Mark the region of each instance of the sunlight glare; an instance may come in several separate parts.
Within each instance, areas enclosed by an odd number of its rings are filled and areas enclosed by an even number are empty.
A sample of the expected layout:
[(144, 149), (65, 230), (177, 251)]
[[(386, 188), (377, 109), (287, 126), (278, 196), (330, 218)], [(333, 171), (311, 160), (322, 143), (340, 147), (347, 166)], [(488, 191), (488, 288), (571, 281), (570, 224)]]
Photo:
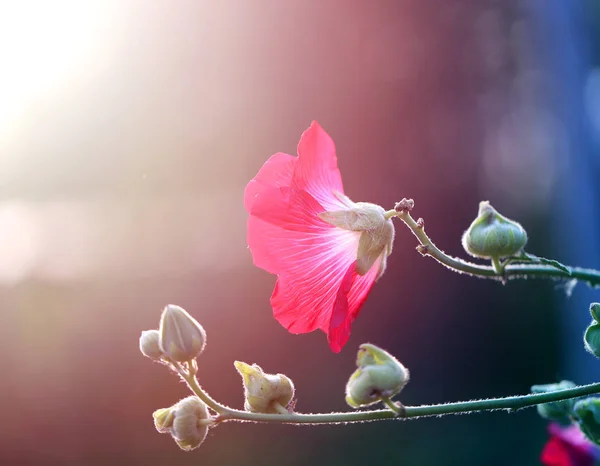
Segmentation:
[(52, 91), (68, 86), (74, 74), (82, 69), (82, 61), (93, 58), (93, 50), (101, 35), (102, 24), (106, 24), (112, 10), (109, 6), (112, 2), (81, 2), (77, 0), (49, 1), (10, 1), (0, 2), (0, 141), (8, 136), (21, 119), (26, 117), (36, 99), (42, 98)]

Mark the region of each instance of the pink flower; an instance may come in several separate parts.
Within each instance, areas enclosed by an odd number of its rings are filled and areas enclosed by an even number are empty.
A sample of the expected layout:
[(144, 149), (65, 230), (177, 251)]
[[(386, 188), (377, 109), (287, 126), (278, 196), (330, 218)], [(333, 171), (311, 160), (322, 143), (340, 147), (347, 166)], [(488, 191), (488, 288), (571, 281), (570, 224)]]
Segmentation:
[(275, 318), (292, 333), (305, 333), (320, 329), (327, 334), (330, 347), (335, 352), (339, 352), (349, 338), (351, 324), (357, 316), (374, 283), (384, 273), (387, 257), (391, 252), (395, 228), (382, 207), (366, 203), (355, 203), (345, 196), (333, 141), (318, 123), (314, 122), (303, 134), (298, 145), (298, 157), (282, 153), (275, 154), (266, 162), (245, 190), (245, 206), (249, 213), (247, 240), (253, 256), (254, 264), (278, 276), (271, 300)]
[(585, 437), (577, 425), (573, 424), (568, 427), (562, 427), (557, 424), (550, 424), (548, 429), (551, 435), (550, 439), (546, 444), (541, 455), (541, 461), (544, 466), (593, 466), (596, 460), (599, 456), (599, 448)]

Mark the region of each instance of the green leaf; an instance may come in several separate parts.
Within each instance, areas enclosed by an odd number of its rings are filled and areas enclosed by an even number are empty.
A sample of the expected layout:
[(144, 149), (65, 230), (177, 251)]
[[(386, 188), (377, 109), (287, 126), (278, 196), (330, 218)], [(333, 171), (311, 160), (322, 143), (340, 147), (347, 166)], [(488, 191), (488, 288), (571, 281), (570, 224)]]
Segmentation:
[[(538, 414), (542, 417), (551, 421), (554, 421), (567, 426), (571, 421), (573, 406), (577, 400), (571, 399), (558, 401), (545, 403), (537, 405)], [(535, 385), (531, 387), (532, 393), (546, 393), (566, 389), (573, 388), (577, 385), (570, 381), (564, 380), (558, 383), (539, 385)]]
[(560, 270), (568, 274), (569, 275), (571, 275), (571, 270), (566, 266), (558, 261), (545, 258), (538, 258), (540, 263), (551, 266)]
[(511, 262), (527, 262), (540, 264), (547, 265), (551, 266), (562, 271), (570, 276), (572, 271), (566, 266), (558, 261), (541, 257), (531, 254), (522, 251), (520, 255), (507, 259)]
[(591, 397), (577, 402), (573, 408), (573, 412), (575, 415), (580, 428), (587, 437), (596, 444), (600, 444), (600, 398)]

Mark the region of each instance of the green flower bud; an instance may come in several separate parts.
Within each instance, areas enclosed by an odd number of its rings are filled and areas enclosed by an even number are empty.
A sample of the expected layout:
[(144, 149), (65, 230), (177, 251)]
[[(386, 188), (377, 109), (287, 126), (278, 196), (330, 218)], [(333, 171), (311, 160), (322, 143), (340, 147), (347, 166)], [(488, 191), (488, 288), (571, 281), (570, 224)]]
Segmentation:
[(346, 401), (351, 407), (356, 408), (370, 405), (378, 402), (383, 398), (389, 398), (399, 393), (409, 380), (409, 371), (395, 358), (387, 352), (371, 344), (362, 344), (357, 355), (357, 364), (358, 368), (351, 376), (346, 386)]
[(156, 410), (153, 414), (154, 422), (156, 429), (161, 433), (170, 433), (173, 438), (180, 447), (184, 450), (192, 450), (198, 447), (205, 439), (209, 428), (214, 421), (208, 412), (207, 406), (197, 396), (190, 396), (181, 400), (173, 406)]
[(591, 303), (590, 306), (590, 313), (592, 317), (592, 318), (598, 322), (600, 322), (600, 303)]
[(292, 381), (286, 376), (282, 374), (265, 374), (257, 364), (249, 365), (243, 362), (235, 361), (234, 365), (242, 377), (244, 388), (244, 399), (245, 397), (244, 409), (249, 412), (266, 413), (279, 413), (282, 407), (287, 407), (293, 399), (295, 390)]
[(595, 356), (600, 358), (600, 324), (593, 320), (586, 330), (584, 336), (584, 341), (586, 350)]
[[(572, 410), (576, 400), (572, 399), (558, 401), (545, 403), (537, 405), (538, 414), (545, 419), (567, 425), (571, 423)], [(575, 387), (576, 385), (572, 382), (564, 380), (558, 383), (551, 384), (537, 385), (532, 386), (531, 389), (532, 393), (546, 393)]]
[(161, 316), (159, 334), (159, 346), (164, 356), (173, 361), (182, 362), (187, 362), (197, 357), (204, 349), (206, 341), (206, 333), (202, 326), (188, 313), (180, 307), (175, 305), (167, 305)]
[(163, 354), (159, 346), (159, 332), (156, 330), (149, 330), (145, 331), (142, 331), (139, 342), (140, 352), (145, 356), (152, 359), (160, 359), (163, 355)]
[(479, 205), (479, 211), (478, 216), (473, 222), (464, 234), (462, 238), (462, 244), (467, 253), (475, 257), (494, 259), (513, 256), (522, 250), (527, 242), (527, 234), (520, 224), (505, 217), (500, 214), (490, 205), (488, 201), (482, 201)]
[(573, 408), (574, 413), (581, 431), (592, 441), (597, 444), (600, 444), (600, 398), (590, 397), (576, 402)]

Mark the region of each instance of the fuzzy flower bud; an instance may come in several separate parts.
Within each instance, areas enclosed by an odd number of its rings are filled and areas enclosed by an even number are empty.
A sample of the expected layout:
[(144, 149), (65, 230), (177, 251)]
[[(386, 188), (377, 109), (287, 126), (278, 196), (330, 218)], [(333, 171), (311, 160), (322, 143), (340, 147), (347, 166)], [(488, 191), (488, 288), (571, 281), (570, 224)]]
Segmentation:
[(175, 305), (167, 305), (161, 316), (159, 334), (159, 346), (163, 354), (171, 360), (179, 362), (187, 362), (197, 357), (204, 349), (206, 341), (206, 333), (202, 326), (188, 313), (180, 307)]
[[(567, 425), (571, 423), (571, 419), (573, 407), (576, 400), (572, 399), (558, 401), (545, 403), (537, 405), (538, 414), (545, 419)], [(565, 380), (558, 383), (539, 385), (535, 385), (531, 387), (531, 393), (544, 393), (571, 388), (577, 386), (572, 382)]]
[(268, 413), (279, 413), (278, 406), (287, 407), (294, 397), (294, 386), (292, 381), (286, 376), (282, 374), (265, 374), (257, 364), (249, 365), (243, 362), (235, 361), (234, 365), (242, 377), (244, 388), (244, 399), (245, 397), (244, 409), (249, 412)]
[(588, 327), (585, 332), (584, 337), (584, 341), (586, 350), (595, 356), (600, 358), (600, 323), (594, 320)]
[(338, 193), (338, 197), (343, 198), (344, 202), (350, 206), (347, 210), (327, 211), (319, 214), (320, 218), (330, 224), (343, 229), (351, 231), (361, 232), (358, 247), (356, 270), (359, 275), (365, 275), (380, 256), (382, 260), (378, 276), (382, 275), (385, 270), (387, 256), (391, 254), (395, 232), (392, 220), (385, 217), (385, 211), (380, 205), (362, 202), (355, 203), (346, 197)]
[(152, 359), (160, 359), (163, 355), (159, 345), (159, 332), (156, 330), (148, 330), (146, 331), (142, 331), (139, 342), (140, 352), (145, 356)]
[(600, 303), (591, 303), (590, 306), (590, 313), (592, 317), (595, 321), (600, 322)]
[(479, 211), (478, 216), (463, 235), (462, 242), (463, 246), (467, 253), (475, 257), (495, 259), (502, 257), (509, 257), (514, 255), (521, 251), (527, 242), (527, 234), (520, 224), (505, 217), (500, 214), (492, 207), (488, 201), (482, 201), (479, 206)]
[(184, 450), (191, 450), (197, 448), (205, 439), (208, 431), (209, 425), (205, 422), (209, 417), (206, 405), (198, 398), (194, 396), (190, 396), (177, 403), (175, 411), (175, 416), (171, 430), (171, 434), (179, 446)]
[(200, 399), (195, 396), (190, 396), (181, 400), (170, 408), (157, 409), (153, 414), (156, 429), (161, 433), (170, 433), (178, 445), (184, 450), (192, 450), (198, 447), (205, 439), (212, 420), (209, 415), (207, 407)]
[(395, 358), (387, 352), (371, 344), (362, 344), (357, 355), (357, 369), (350, 378), (346, 386), (346, 401), (351, 407), (356, 408), (370, 405), (378, 402), (383, 398), (389, 398), (399, 393), (409, 380), (409, 371)]

